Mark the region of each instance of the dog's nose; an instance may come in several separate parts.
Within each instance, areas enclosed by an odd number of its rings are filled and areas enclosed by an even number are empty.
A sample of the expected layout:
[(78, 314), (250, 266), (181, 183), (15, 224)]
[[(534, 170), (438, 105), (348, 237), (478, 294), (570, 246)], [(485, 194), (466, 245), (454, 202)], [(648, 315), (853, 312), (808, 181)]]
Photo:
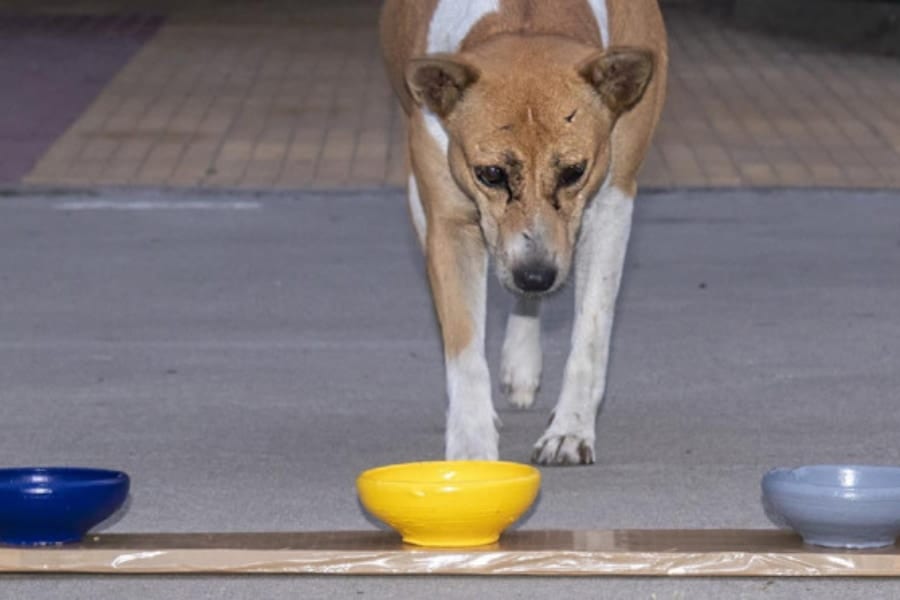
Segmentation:
[(556, 280), (557, 274), (557, 270), (554, 266), (545, 264), (528, 264), (518, 268), (513, 271), (513, 279), (517, 288), (524, 292), (538, 293), (547, 291), (551, 288)]

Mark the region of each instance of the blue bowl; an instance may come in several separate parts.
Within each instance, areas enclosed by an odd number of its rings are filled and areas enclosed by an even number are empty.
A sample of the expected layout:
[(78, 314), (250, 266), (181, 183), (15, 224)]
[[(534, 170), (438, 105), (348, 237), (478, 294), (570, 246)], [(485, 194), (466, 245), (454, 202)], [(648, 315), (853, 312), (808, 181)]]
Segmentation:
[(0, 469), (0, 543), (19, 545), (52, 545), (79, 541), (92, 528), (109, 517), (119, 509), (127, 498), (130, 482), (128, 475), (123, 472), (89, 468), (37, 467)]
[(900, 467), (848, 465), (814, 465), (790, 469), (778, 468), (766, 473), (762, 481), (763, 506), (768, 516), (778, 526), (791, 528), (801, 535), (806, 543), (828, 547), (855, 548), (873, 548), (893, 545), (900, 532)]

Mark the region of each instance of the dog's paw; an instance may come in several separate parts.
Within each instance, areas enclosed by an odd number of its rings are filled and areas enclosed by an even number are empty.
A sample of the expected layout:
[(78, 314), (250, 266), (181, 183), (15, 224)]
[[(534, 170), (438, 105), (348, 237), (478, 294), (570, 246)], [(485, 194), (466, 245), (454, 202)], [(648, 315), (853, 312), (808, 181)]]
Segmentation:
[(533, 463), (552, 466), (587, 465), (594, 463), (594, 456), (593, 441), (579, 435), (565, 434), (559, 434), (547, 432), (538, 440), (534, 447), (531, 459)]
[(536, 382), (525, 385), (502, 381), (501, 384), (501, 391), (507, 402), (516, 407), (516, 408), (525, 409), (529, 408), (533, 405), (539, 386)]
[(508, 338), (504, 345), (502, 352), (499, 379), (502, 393), (510, 404), (516, 407), (524, 409), (532, 406), (540, 384), (542, 365), (542, 358), (539, 342), (535, 339), (518, 339), (522, 336), (513, 335), (511, 341), (509, 332)]
[(508, 402), (517, 408), (526, 409), (533, 405), (537, 392), (540, 386), (540, 378), (541, 364), (540, 357), (520, 350), (517, 355), (512, 356), (512, 352), (506, 351), (501, 362), (500, 379), (501, 391)]
[(499, 435), (495, 424), (497, 420), (493, 418), (485, 422), (477, 423), (470, 421), (463, 426), (458, 423), (450, 422), (448, 427), (446, 437), (446, 449), (445, 454), (447, 460), (498, 460), (499, 456), (498, 448), (499, 442)]
[(458, 439), (452, 440), (447, 439), (446, 456), (446, 460), (498, 460), (499, 454), (497, 444), (485, 440), (471, 439), (462, 440)]

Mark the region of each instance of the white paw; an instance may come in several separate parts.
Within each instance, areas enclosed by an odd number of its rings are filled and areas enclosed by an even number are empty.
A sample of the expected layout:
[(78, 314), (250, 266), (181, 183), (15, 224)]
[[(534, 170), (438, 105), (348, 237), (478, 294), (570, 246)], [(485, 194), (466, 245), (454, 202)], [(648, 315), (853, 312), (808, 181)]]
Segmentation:
[(446, 450), (445, 454), (447, 460), (497, 460), (499, 456), (498, 448), (499, 438), (493, 414), (487, 420), (461, 419), (449, 419), (446, 434)]
[(539, 388), (538, 384), (519, 385), (503, 382), (501, 385), (501, 390), (508, 403), (518, 408), (523, 409), (530, 408), (534, 403), (537, 392)]
[(500, 378), (501, 389), (504, 395), (511, 404), (519, 408), (529, 408), (534, 402), (536, 393), (539, 388), (542, 368), (542, 356), (540, 342), (540, 323), (538, 314), (539, 300), (518, 299), (516, 311), (510, 315), (501, 355)]
[(542, 367), (540, 349), (529, 349), (519, 346), (514, 349), (508, 347), (504, 349), (501, 361), (500, 377), (501, 391), (509, 403), (521, 409), (532, 407), (536, 394), (540, 386), (540, 379)]
[(478, 348), (472, 347), (461, 353), (454, 359), (448, 361), (447, 368), (448, 402), (445, 455), (448, 460), (496, 460), (498, 456), (498, 445), (497, 418), (491, 399), (491, 381), (486, 361)]
[(534, 447), (531, 459), (536, 464), (556, 466), (581, 465), (594, 464), (594, 439), (584, 435), (560, 433), (552, 433), (549, 429), (537, 442)]
[(495, 440), (484, 439), (476, 436), (470, 437), (448, 436), (446, 443), (446, 460), (498, 460), (499, 456), (498, 447), (495, 434)]

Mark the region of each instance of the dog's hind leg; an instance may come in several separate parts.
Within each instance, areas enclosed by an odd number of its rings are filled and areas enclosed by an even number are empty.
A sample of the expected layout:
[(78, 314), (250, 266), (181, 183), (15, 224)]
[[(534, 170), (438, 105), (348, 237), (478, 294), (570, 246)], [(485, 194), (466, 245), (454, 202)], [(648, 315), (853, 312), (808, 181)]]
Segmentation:
[(533, 404), (536, 392), (539, 388), (542, 368), (542, 358), (540, 338), (540, 311), (541, 299), (532, 297), (518, 296), (509, 316), (502, 351), (500, 379), (501, 388), (508, 401), (519, 408), (528, 408)]
[(584, 215), (576, 265), (576, 302), (571, 351), (566, 365), (562, 390), (550, 426), (535, 445), (532, 460), (541, 464), (590, 464), (594, 462), (595, 425), (597, 412), (605, 391), (608, 360), (614, 313), (631, 226), (634, 194), (611, 186), (601, 190)]

